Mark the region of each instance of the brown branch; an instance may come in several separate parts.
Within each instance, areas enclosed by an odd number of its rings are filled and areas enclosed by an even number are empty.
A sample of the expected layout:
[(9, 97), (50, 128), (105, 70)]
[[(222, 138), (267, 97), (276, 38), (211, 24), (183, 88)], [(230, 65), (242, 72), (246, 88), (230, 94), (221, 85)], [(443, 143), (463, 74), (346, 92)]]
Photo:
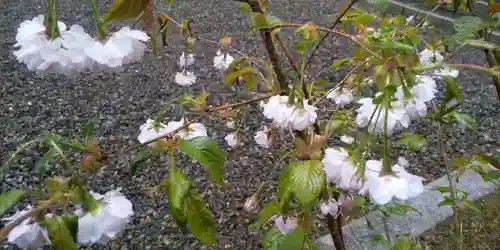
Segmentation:
[[(311, 63), (314, 56), (317, 51), (322, 43), (326, 40), (330, 33), (326, 33), (320, 38), (319, 42), (315, 44), (311, 51), (311, 52), (304, 65), (304, 69), (307, 69), (308, 65)], [(351, 0), (351, 2), (344, 10), (336, 19), (329, 28), (332, 30), (341, 22), (341, 20), (353, 6), (358, 0)]]
[[(286, 91), (288, 88), (288, 86), (285, 75), (283, 73), (279, 64), (280, 62), (279, 56), (273, 42), (271, 33), (273, 29), (269, 28), (263, 28), (259, 30), (263, 40), (274, 72), (275, 72), (281, 91)], [(264, 15), (264, 11), (260, 7), (258, 0), (248, 0), (247, 2), (250, 6), (253, 12), (260, 13)]]
[[(349, 40), (374, 56), (378, 58), (383, 59), (382, 57), (373, 51), (357, 40), (354, 36), (338, 31), (318, 26), (316, 28), (318, 31), (330, 33), (336, 35), (341, 36)], [(287, 24), (281, 24), (270, 27), (269, 29), (274, 30), (274, 29), (283, 28), (300, 28), (304, 25), (300, 24), (291, 23)]]

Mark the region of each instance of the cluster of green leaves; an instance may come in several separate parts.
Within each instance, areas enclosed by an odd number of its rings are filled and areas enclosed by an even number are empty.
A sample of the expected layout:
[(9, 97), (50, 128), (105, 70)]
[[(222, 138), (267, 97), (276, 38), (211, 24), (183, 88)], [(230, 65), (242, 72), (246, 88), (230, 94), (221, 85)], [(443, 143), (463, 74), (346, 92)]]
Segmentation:
[[(171, 156), (168, 174), (164, 182), (160, 185), (166, 192), (169, 198), (170, 210), (176, 222), (182, 230), (186, 230), (188, 224), (190, 232), (203, 242), (209, 244), (216, 244), (216, 233), (211, 212), (205, 205), (198, 192), (189, 178), (183, 174), (181, 169), (176, 166), (175, 158)], [(201, 136), (186, 140), (182, 140), (178, 146), (179, 151), (198, 162), (209, 171), (210, 178), (214, 183), (222, 185), (224, 182), (222, 171), (226, 158), (225, 153), (221, 150), (213, 139), (205, 136)], [(151, 149), (147, 149), (138, 153), (132, 162), (131, 169), (135, 172), (140, 164), (146, 162), (150, 157), (160, 152), (154, 152), (158, 147)], [(174, 150), (173, 148), (166, 151)]]

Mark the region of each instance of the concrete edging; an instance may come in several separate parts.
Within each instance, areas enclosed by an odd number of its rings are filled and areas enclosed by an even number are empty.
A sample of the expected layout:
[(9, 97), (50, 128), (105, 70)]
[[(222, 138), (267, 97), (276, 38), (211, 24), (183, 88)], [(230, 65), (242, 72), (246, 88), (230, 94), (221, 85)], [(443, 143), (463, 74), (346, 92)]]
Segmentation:
[[(410, 237), (415, 237), (431, 229), (444, 220), (452, 216), (452, 210), (450, 206), (438, 207), (439, 203), (445, 199), (441, 192), (430, 190), (439, 186), (448, 186), (448, 181), (446, 175), (425, 186), (425, 191), (420, 195), (405, 202), (417, 209), (417, 212), (410, 212), (403, 216), (393, 215), (389, 217), (387, 221), (392, 235), (410, 233)], [(345, 241), (347, 249), (352, 250), (362, 249), (377, 250), (382, 249), (381, 245), (369, 242), (374, 234), (386, 235), (381, 219), (378, 212), (373, 212), (366, 215), (375, 228), (372, 230), (368, 229), (367, 224), (365, 219), (358, 219), (343, 227)], [(496, 184), (489, 182), (484, 182), (479, 174), (473, 171), (469, 171), (460, 177), (460, 181), (457, 185), (457, 188), (469, 193), (469, 200), (476, 200), (494, 192), (497, 188)], [(330, 250), (335, 249), (330, 235), (325, 235), (316, 240), (320, 250)], [(363, 245), (363, 249), (352, 232), (353, 231)]]

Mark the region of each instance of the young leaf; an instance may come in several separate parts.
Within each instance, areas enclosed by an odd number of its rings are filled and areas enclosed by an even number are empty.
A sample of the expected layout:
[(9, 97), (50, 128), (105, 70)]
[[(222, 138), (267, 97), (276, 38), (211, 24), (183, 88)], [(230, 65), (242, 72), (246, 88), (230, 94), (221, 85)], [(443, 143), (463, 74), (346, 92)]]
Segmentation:
[(394, 248), (394, 250), (411, 250), (413, 245), (411, 241), (407, 239), (400, 239), (395, 243)]
[(115, 0), (110, 8), (110, 9), (103, 19), (105, 24), (110, 21), (119, 20), (123, 20), (132, 19), (138, 17), (148, 6), (152, 0)]
[(389, 0), (368, 0), (367, 2), (372, 5), (380, 11), (385, 12), (388, 6), (389, 2)]
[(215, 234), (215, 230), (214, 225), (212, 219), (212, 213), (205, 206), (204, 202), (196, 191), (192, 187), (186, 197), (184, 204), (184, 210), (186, 214), (187, 220), (188, 225), (190, 230), (194, 236), (203, 242), (207, 244), (216, 244)]
[(281, 249), (279, 248), (282, 243), (286, 237), (286, 235), (282, 234), (279, 229), (278, 229), (274, 226), (264, 235), (263, 242), (263, 246), (264, 250), (277, 250)]
[(279, 213), (280, 209), (279, 204), (275, 201), (271, 201), (271, 202), (261, 209), (258, 215), (258, 217), (256, 221), (250, 225), (250, 228), (256, 229), (259, 228), (269, 221), (271, 217)]
[(139, 166), (144, 163), (148, 161), (152, 156), (153, 158), (154, 152), (149, 148), (147, 149), (145, 149), (137, 153), (132, 161), (129, 166), (129, 176), (133, 176), (136, 172)]
[(13, 190), (8, 192), (4, 192), (0, 194), (0, 217), (8, 210), (14, 206), (18, 203), (23, 199), (26, 193), (26, 191), (17, 189), (18, 190)]
[(398, 137), (398, 140), (396, 141), (396, 145), (406, 145), (413, 151), (418, 151), (426, 147), (427, 145), (427, 141), (424, 135), (411, 133), (409, 132), (403, 132), (405, 133), (401, 133)]
[(45, 222), (50, 241), (51, 241), (51, 245), (54, 250), (77, 250), (78, 248), (75, 243), (72, 236), (71, 232), (66, 225), (65, 221), (62, 217), (54, 215), (50, 218), (46, 217)]
[(436, 118), (440, 119), (444, 116), (453, 111), (461, 104), (462, 104), (462, 97), (460, 88), (453, 77), (447, 77), (446, 80), (446, 84), (444, 96), (444, 100), (439, 111), (438, 117)]
[(70, 232), (74, 242), (77, 242), (78, 226), (78, 217), (74, 215), (70, 214), (66, 214), (61, 216), (66, 226)]
[(453, 198), (449, 196), (445, 196), (445, 200), (439, 203), (438, 206), (439, 207), (450, 205), (452, 205), (454, 203), (454, 199)]
[(189, 140), (182, 140), (180, 147), (180, 151), (187, 155), (191, 158), (200, 162), (203, 167), (207, 168), (210, 172), (210, 177), (212, 181), (218, 184), (222, 184), (223, 182), (222, 170), (226, 157), (225, 153), (219, 148), (216, 142), (212, 139), (208, 137), (204, 136), (200, 136)]
[(90, 138), (92, 135), (94, 131), (94, 125), (92, 121), (89, 121), (84, 130), (84, 141), (87, 142)]
[(337, 69), (344, 64), (348, 62), (349, 62), (350, 58), (344, 58), (342, 59), (336, 60), (333, 64), (328, 67), (328, 70), (330, 70), (334, 68), (338, 68)]
[(385, 40), (387, 41), (374, 42), (374, 45), (380, 48), (394, 49), (397, 50), (409, 52), (415, 52), (415, 48), (413, 46), (409, 45), (399, 42), (391, 40)]
[(500, 48), (499, 46), (495, 44), (484, 40), (474, 39), (469, 39), (464, 42), (464, 45), (467, 45), (475, 48), (484, 49), (489, 49), (494, 50)]
[(291, 190), (295, 195), (300, 203), (304, 205), (310, 204), (312, 202), (319, 196), (325, 184), (325, 177), (320, 160), (309, 160), (307, 161), (298, 161), (293, 163), (289, 166), (290, 170), (289, 186)]
[(464, 206), (476, 212), (480, 212), (480, 211), (476, 206), (475, 204), (468, 200), (464, 200), (463, 203), (464, 201)]
[(281, 250), (297, 250), (302, 249), (306, 240), (306, 234), (302, 228), (299, 227), (296, 229), (291, 233), (286, 235), (286, 236), (283, 240), (278, 249)]
[(170, 206), (175, 208), (182, 209), (183, 207), (184, 201), (192, 185), (192, 181), (182, 173), (180, 169), (176, 167), (172, 167), (174, 168), (170, 168), (167, 178), (167, 191), (169, 198)]
[(232, 72), (226, 75), (223, 81), (224, 83), (228, 84), (232, 83), (238, 79), (240, 77), (249, 74), (253, 74), (254, 70), (254, 69), (250, 67), (246, 67), (234, 72)]
[(467, 115), (458, 113), (454, 111), (449, 113), (443, 118), (443, 119), (447, 121), (453, 120), (456, 122), (460, 125), (464, 126), (469, 129), (474, 130), (476, 129), (476, 124), (475, 120), (471, 117)]

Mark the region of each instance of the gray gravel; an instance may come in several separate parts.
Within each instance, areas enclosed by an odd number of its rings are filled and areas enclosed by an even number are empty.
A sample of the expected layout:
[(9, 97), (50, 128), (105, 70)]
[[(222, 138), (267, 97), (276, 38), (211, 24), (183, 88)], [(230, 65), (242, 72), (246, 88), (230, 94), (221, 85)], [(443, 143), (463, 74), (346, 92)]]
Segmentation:
[[(160, 58), (154, 58), (150, 52), (144, 64), (131, 65), (121, 74), (86, 74), (73, 78), (58, 76), (37, 76), (15, 61), (10, 49), (14, 43), (15, 30), (19, 23), (44, 11), (44, 0), (5, 0), (0, 6), (0, 47), (0, 122), (3, 126), (0, 132), (0, 159), (4, 160), (22, 143), (46, 131), (52, 131), (69, 136), (80, 133), (88, 120), (93, 120), (97, 123), (101, 143), (106, 152), (117, 152), (126, 145), (135, 145), (139, 126), (149, 117), (161, 109), (164, 104), (184, 90), (173, 83), (173, 75), (177, 69), (175, 63), (183, 45), (173, 36), (170, 46), (163, 50)], [(276, 195), (274, 189), (278, 173), (285, 163), (279, 162), (280, 156), (258, 148), (253, 141), (253, 133), (262, 126), (262, 118), (254, 111), (242, 141), (248, 146), (243, 149), (230, 150), (228, 162), (224, 171), (225, 178), (233, 187), (227, 192), (223, 192), (207, 181), (207, 173), (199, 166), (188, 161), (180, 161), (183, 171), (193, 179), (214, 213), (218, 234), (218, 245), (208, 249), (260, 249), (260, 233), (251, 233), (246, 229), (252, 216), (241, 211), (245, 200), (252, 193), (259, 182), (269, 181), (271, 187), (263, 193), (265, 201)], [(105, 247), (95, 246), (90, 249), (203, 249), (202, 244), (189, 234), (182, 233), (175, 225), (170, 217), (166, 197), (147, 197), (148, 189), (161, 182), (165, 174), (164, 159), (149, 163), (132, 179), (127, 177), (126, 168), (129, 157), (113, 155), (102, 177), (94, 180), (94, 189), (103, 193), (110, 188), (122, 187), (126, 195), (131, 198), (137, 212), (128, 230)], [(451, 155), (456, 156), (472, 153), (483, 153), (491, 151), (498, 147), (500, 112), (493, 87), (489, 83), (491, 79), (465, 70), (459, 80), (466, 100), (463, 111), (475, 117), (479, 127), (476, 132), (454, 129), (447, 134), (447, 142)], [(258, 36), (249, 36), (247, 18), (240, 14), (238, 3), (227, 0), (185, 0), (176, 2), (175, 9), (167, 12), (178, 20), (186, 17), (195, 20), (193, 27), (201, 36), (216, 40), (220, 35), (231, 34), (236, 48), (254, 55), (265, 55)], [(328, 23), (328, 15), (336, 12), (344, 1), (273, 0), (271, 4), (273, 14), (286, 21)], [(238, 101), (228, 87), (221, 84), (219, 74), (211, 65), (216, 47), (199, 43), (194, 46), (197, 60), (195, 72), (199, 79), (192, 91), (196, 93), (203, 87), (215, 94), (208, 99), (213, 104)], [(412, 164), (411, 171), (432, 180), (444, 174), (436, 147), (435, 129), (427, 122), (420, 122), (412, 128), (429, 135), (430, 148), (425, 154), (405, 153)], [(16, 160), (0, 185), (0, 190), (5, 191), (14, 188), (33, 188), (38, 180), (32, 175), (35, 162), (41, 158), (41, 154), (33, 150), (22, 155), (22, 159)], [(68, 24), (79, 23), (88, 29), (93, 25), (90, 8), (85, 0), (72, 1), (62, 1), (61, 18)], [(329, 39), (316, 60), (316, 72), (336, 59), (348, 56), (351, 47), (345, 40)], [(219, 139), (224, 148), (223, 137), (228, 131), (223, 124), (205, 122), (212, 136)], [(463, 63), (479, 63), (484, 61), (484, 55), (477, 52), (461, 53)], [(345, 73), (344, 69), (337, 72), (323, 72), (318, 76), (337, 83)], [(178, 118), (180, 114), (172, 104), (167, 114)], [(321, 226), (317, 232), (325, 232)]]

